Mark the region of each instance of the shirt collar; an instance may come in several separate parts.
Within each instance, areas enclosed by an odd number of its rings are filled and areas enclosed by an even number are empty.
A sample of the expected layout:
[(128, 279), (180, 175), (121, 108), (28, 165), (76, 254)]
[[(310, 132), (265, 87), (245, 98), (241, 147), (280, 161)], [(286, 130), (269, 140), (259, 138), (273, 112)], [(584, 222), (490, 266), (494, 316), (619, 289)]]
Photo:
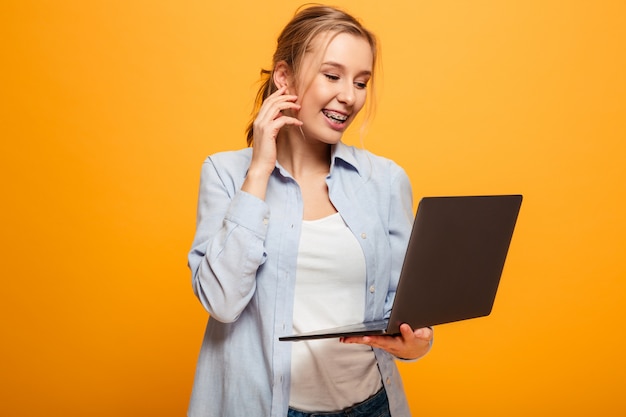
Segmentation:
[(332, 172), (336, 163), (336, 160), (341, 160), (350, 166), (361, 176), (361, 168), (359, 163), (356, 158), (352, 147), (347, 145), (346, 145), (341, 141), (331, 147), (331, 165), (330, 170), (332, 174)]
[[(361, 176), (365, 173), (361, 172), (362, 168), (353, 151), (353, 147), (347, 145), (340, 141), (336, 144), (331, 146), (331, 150), (330, 163), (331, 161), (330, 172), (332, 173), (336, 164), (336, 160), (340, 160), (352, 168)], [(291, 178), (291, 175), (282, 167), (278, 161), (276, 161), (276, 169), (285, 177)]]

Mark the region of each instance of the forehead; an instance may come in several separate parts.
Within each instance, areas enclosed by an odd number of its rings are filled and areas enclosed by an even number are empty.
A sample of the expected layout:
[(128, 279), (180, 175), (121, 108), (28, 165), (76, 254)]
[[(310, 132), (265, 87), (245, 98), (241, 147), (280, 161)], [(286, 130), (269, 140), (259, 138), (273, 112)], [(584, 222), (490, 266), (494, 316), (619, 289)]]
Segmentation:
[(317, 63), (319, 65), (326, 63), (331, 63), (338, 64), (358, 72), (372, 72), (373, 62), (374, 57), (371, 46), (365, 38), (348, 33), (344, 33), (324, 32), (313, 39), (310, 46), (309, 52), (306, 54), (305, 59), (313, 60), (309, 64)]

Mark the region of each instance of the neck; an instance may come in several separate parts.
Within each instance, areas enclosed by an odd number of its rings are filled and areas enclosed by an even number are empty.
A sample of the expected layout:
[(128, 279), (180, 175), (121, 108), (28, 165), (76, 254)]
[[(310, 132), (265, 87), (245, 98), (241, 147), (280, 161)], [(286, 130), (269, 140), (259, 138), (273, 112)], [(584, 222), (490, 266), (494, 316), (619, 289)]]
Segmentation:
[(331, 145), (315, 140), (308, 140), (303, 137), (299, 129), (292, 128), (277, 137), (277, 160), (295, 179), (304, 178), (312, 175), (323, 174), (327, 174), (330, 167), (330, 157)]

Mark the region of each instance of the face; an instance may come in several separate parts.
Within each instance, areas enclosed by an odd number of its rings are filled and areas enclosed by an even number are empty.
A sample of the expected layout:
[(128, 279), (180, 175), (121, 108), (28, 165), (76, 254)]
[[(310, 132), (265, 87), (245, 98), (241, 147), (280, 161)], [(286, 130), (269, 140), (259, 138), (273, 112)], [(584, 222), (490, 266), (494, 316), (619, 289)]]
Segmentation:
[(302, 106), (297, 116), (303, 123), (302, 130), (307, 140), (313, 139), (330, 144), (339, 142), (344, 132), (365, 104), (367, 93), (367, 85), (372, 73), (373, 57), (371, 47), (365, 39), (346, 33), (341, 33), (329, 39), (330, 34), (320, 36), (312, 42), (312, 51), (306, 54), (302, 63), (302, 69), (297, 85), (298, 102)]

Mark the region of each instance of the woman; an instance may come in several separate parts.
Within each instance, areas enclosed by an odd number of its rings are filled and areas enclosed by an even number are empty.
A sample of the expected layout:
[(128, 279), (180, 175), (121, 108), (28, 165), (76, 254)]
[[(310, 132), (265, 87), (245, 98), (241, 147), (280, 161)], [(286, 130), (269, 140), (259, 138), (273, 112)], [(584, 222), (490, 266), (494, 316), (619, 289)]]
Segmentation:
[(198, 363), (188, 416), (298, 416), (353, 410), (357, 415), (406, 416), (410, 414), (394, 358), (416, 359), (428, 353), (432, 339), (432, 329), (412, 329), (404, 323), (399, 336), (356, 337), (292, 343), (278, 341), (280, 335), (366, 320), (381, 319), (389, 314), (413, 219), (411, 186), (405, 172), (394, 162), (342, 143), (342, 135), (365, 104), (376, 61), (376, 38), (351, 16), (333, 7), (311, 6), (300, 10), (279, 36), (272, 70), (263, 72), (267, 78), (257, 97), (258, 110), (248, 130), (248, 148), (209, 156), (202, 168), (196, 236), (189, 256), (194, 292), (210, 315)]

